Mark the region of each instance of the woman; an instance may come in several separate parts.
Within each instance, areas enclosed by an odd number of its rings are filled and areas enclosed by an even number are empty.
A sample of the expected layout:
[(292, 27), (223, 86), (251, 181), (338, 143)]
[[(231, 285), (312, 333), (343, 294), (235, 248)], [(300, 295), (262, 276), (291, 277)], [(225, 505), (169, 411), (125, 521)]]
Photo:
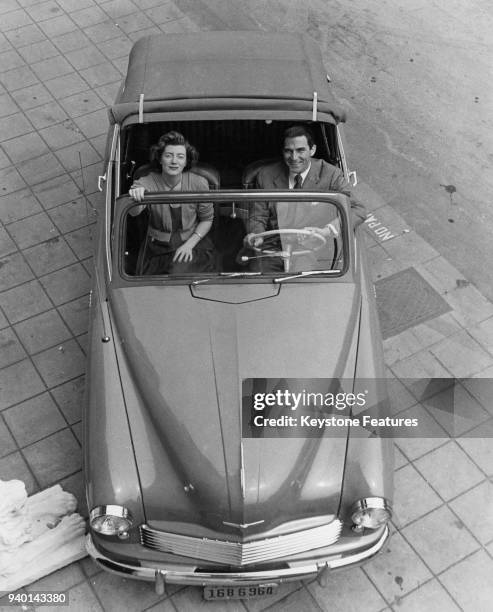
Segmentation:
[[(145, 241), (140, 250), (136, 273), (149, 275), (164, 274), (178, 274), (186, 272), (205, 272), (213, 269), (213, 245), (208, 233), (211, 228), (213, 219), (213, 203), (186, 203), (182, 204), (162, 204), (149, 206), (149, 224)], [(142, 202), (146, 191), (164, 192), (169, 191), (207, 191), (209, 187), (206, 179), (189, 171), (192, 162), (197, 161), (198, 153), (179, 132), (171, 131), (162, 136), (156, 145), (152, 145), (150, 158), (151, 162), (149, 173), (134, 181), (128, 193), (136, 202)], [(144, 205), (131, 209), (130, 214), (135, 217), (145, 209)]]

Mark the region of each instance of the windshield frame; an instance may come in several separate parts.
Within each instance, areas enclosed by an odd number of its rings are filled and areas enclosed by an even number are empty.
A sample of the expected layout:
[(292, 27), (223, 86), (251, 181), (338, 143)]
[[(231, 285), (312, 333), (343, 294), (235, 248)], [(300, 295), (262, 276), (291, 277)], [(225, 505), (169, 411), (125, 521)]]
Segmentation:
[(202, 202), (225, 203), (253, 203), (260, 200), (270, 201), (275, 200), (303, 202), (315, 201), (331, 203), (337, 207), (341, 220), (341, 231), (344, 265), (340, 272), (331, 271), (331, 274), (321, 274), (295, 276), (291, 273), (280, 274), (279, 272), (259, 275), (246, 274), (245, 276), (210, 273), (171, 278), (165, 275), (142, 275), (138, 276), (130, 275), (125, 272), (125, 257), (126, 223), (129, 210), (138, 204), (127, 195), (120, 196), (115, 202), (114, 231), (112, 245), (112, 255), (113, 271), (111, 285), (117, 287), (164, 285), (194, 285), (203, 282), (210, 284), (266, 283), (270, 284), (275, 283), (275, 279), (290, 276), (289, 280), (284, 280), (283, 284), (294, 282), (333, 282), (347, 276), (354, 266), (350, 265), (354, 260), (354, 232), (349, 232), (349, 198), (343, 194), (334, 192), (317, 192), (285, 190), (220, 190), (205, 192), (158, 192), (146, 193), (142, 204)]

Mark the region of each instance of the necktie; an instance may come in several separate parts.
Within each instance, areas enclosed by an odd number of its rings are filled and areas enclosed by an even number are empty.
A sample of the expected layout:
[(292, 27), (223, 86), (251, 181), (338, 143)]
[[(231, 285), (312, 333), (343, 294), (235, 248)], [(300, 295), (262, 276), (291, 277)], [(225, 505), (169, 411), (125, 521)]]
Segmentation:
[(303, 182), (301, 174), (296, 174), (294, 178), (294, 189), (301, 189), (302, 187), (302, 182)]

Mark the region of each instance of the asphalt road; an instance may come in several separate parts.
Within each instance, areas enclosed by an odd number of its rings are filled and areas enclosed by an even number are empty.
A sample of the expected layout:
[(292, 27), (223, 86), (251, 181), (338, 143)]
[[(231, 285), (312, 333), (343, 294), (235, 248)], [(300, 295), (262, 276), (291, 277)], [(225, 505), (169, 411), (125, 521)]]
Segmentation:
[(177, 4), (198, 16), (203, 28), (303, 31), (313, 36), (321, 46), (336, 96), (349, 109), (346, 133), (350, 165), (358, 171), (359, 181), (402, 215), (409, 225), (455, 266), (489, 299), (493, 299), (493, 171), (493, 88), (491, 79), (493, 10), (490, 0), (354, 0), (342, 2), (335, 0), (192, 0), (177, 0)]

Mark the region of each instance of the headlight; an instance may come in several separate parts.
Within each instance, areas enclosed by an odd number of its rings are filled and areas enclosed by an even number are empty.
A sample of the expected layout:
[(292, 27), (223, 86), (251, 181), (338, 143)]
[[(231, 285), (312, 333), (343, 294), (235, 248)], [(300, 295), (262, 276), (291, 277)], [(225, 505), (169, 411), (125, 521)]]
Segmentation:
[(380, 527), (390, 520), (391, 516), (391, 509), (386, 499), (377, 497), (364, 498), (354, 503), (351, 509), (351, 519), (357, 528), (361, 529), (365, 528), (372, 529), (376, 529)]
[(90, 525), (93, 530), (103, 535), (109, 536), (113, 536), (117, 535), (121, 537), (127, 537), (130, 528), (132, 524), (132, 517), (130, 511), (123, 506), (113, 505), (98, 506), (91, 510), (90, 515)]

